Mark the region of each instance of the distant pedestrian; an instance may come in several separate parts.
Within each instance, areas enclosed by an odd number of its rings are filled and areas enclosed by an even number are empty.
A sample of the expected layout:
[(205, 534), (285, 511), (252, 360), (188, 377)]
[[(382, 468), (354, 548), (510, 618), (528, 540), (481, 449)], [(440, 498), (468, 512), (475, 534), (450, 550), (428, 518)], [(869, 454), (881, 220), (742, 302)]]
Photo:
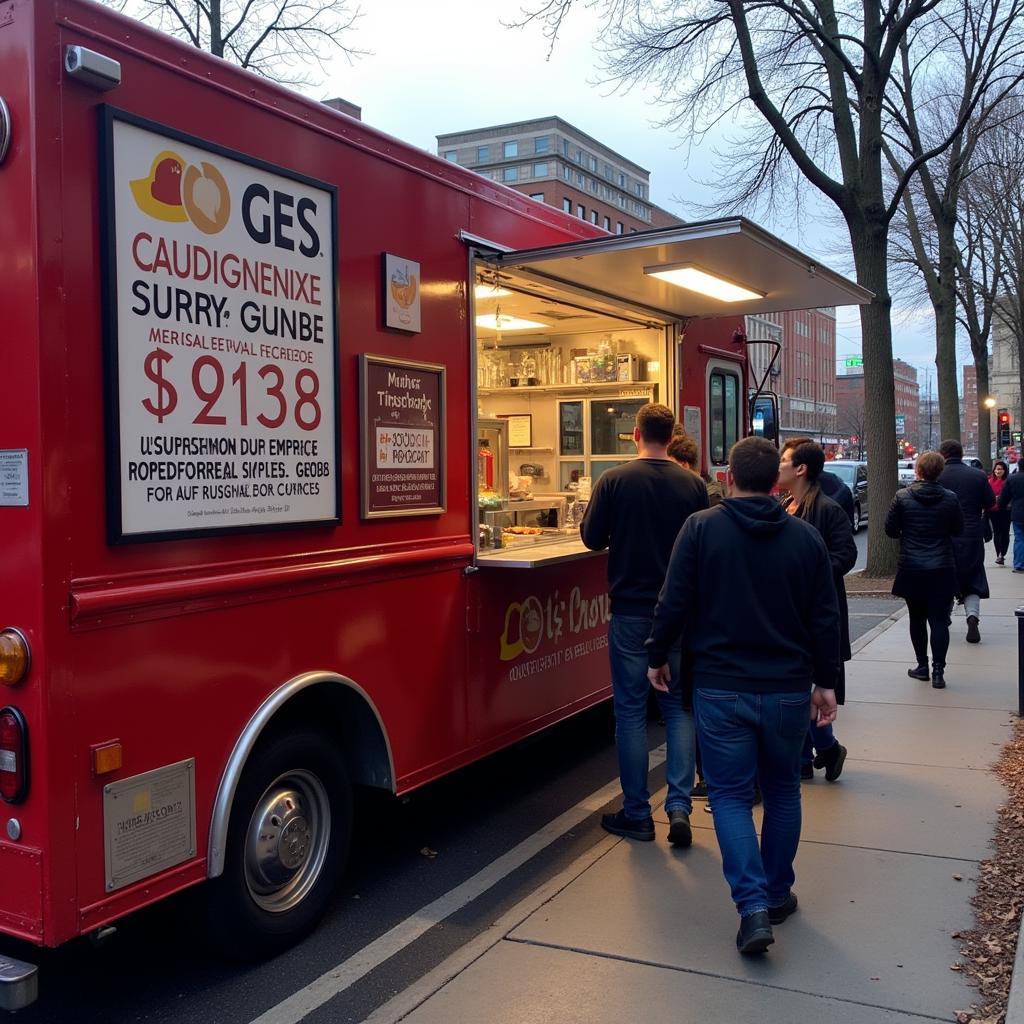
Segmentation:
[[(808, 436), (789, 439), (782, 448), (779, 478), (779, 487), (791, 494), (785, 510), (801, 518), (815, 528), (822, 538), (829, 553), (840, 616), (840, 669), (835, 688), (837, 704), (845, 704), (845, 662), (851, 659), (847, 597), (843, 578), (856, 564), (857, 550), (850, 520), (841, 507), (822, 492), (819, 482), (825, 463), (824, 450)], [(826, 781), (835, 782), (841, 776), (848, 750), (835, 738), (831, 724), (820, 727), (811, 722), (801, 758), (801, 779), (813, 780), (815, 768), (824, 769)]]
[(1011, 522), (1009, 509), (999, 508), (998, 503), (999, 496), (1009, 477), (1009, 471), (1007, 463), (1001, 459), (993, 462), (992, 471), (988, 478), (997, 502), (988, 512), (992, 530), (992, 540), (996, 557), (996, 564), (1002, 567), (1005, 563), (1005, 557), (1008, 551)]
[[(609, 649), (620, 779), (623, 793), (623, 809), (602, 817), (602, 826), (611, 833), (642, 841), (655, 839), (648, 789), (647, 707), (649, 688), (645, 643), (676, 535), (691, 513), (708, 508), (707, 490), (698, 476), (681, 468), (667, 454), (675, 420), (670, 408), (650, 402), (639, 409), (633, 434), (639, 457), (604, 473), (597, 481), (580, 528), (582, 541), (591, 550), (609, 549), (608, 575), (611, 610)], [(678, 641), (666, 655), (673, 666), (673, 687), (656, 694), (666, 730), (668, 795), (664, 806), (670, 822), (669, 841), (676, 846), (690, 846), (693, 837), (689, 820), (694, 769), (694, 727), (692, 714), (683, 709), (680, 646)]]
[[(648, 641), (650, 681), (656, 689), (667, 690), (675, 679), (668, 654), (682, 634), (692, 663), (696, 715), (724, 873), (741, 919), (736, 946), (744, 954), (762, 953), (774, 940), (772, 929), (797, 909), (793, 865), (800, 837), (800, 753), (811, 716), (822, 726), (832, 723), (836, 713), (834, 686), (839, 666), (839, 616), (829, 557), (820, 536), (810, 525), (786, 513), (770, 494), (778, 478), (779, 453), (767, 439), (753, 437), (737, 442), (729, 453), (728, 497), (716, 507), (688, 518), (675, 544)], [(751, 814), (755, 780), (759, 778), (765, 802), (760, 846)]]
[(891, 593), (905, 599), (908, 608), (910, 636), (917, 660), (916, 667), (907, 671), (910, 678), (929, 680), (928, 651), (930, 630), (933, 688), (945, 687), (944, 669), (949, 643), (949, 613), (958, 586), (952, 539), (964, 532), (963, 514), (957, 496), (937, 483), (945, 468), (943, 457), (937, 452), (920, 453), (915, 465), (916, 482), (896, 492), (886, 518), (885, 529), (887, 535), (900, 540), (899, 560)]
[(1013, 471), (1001, 489), (997, 504), (999, 510), (1009, 510), (1014, 535), (1013, 552), (1013, 573), (1024, 573), (1024, 473)]
[(989, 589), (984, 564), (985, 550), (984, 523), (987, 512), (997, 501), (984, 471), (963, 463), (963, 448), (959, 441), (951, 439), (942, 442), (939, 450), (945, 461), (945, 467), (938, 480), (939, 485), (956, 493), (963, 513), (963, 532), (952, 541), (957, 579), (957, 597), (964, 607), (967, 620), (966, 640), (970, 643), (980, 643), (980, 600), (989, 597)]

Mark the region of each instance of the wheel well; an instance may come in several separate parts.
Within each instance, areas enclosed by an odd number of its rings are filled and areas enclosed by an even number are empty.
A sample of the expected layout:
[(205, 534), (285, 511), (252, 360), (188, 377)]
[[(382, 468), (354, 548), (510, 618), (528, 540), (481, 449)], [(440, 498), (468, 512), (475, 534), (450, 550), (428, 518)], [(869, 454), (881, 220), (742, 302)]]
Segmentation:
[(249, 721), (236, 742), (222, 774), (212, 809), (207, 866), (208, 877), (218, 877), (223, 870), (229, 820), (238, 783), (255, 747), (261, 740), (282, 730), (312, 723), (335, 735), (353, 783), (393, 791), (395, 782), (390, 745), (379, 716), (371, 700), (354, 681), (332, 673), (311, 672), (292, 679), (270, 694)]
[(381, 726), (367, 699), (359, 692), (348, 686), (322, 682), (301, 690), (281, 707), (261, 731), (261, 737), (291, 727), (313, 723), (325, 731), (337, 736), (353, 784), (390, 790), (394, 788), (388, 745)]

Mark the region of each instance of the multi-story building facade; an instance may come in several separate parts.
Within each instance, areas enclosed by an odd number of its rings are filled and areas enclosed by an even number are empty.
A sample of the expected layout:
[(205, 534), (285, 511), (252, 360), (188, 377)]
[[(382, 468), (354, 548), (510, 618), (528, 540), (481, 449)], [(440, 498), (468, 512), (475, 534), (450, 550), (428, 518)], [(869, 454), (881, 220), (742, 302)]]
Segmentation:
[(992, 334), (992, 349), (989, 378), (991, 395), (996, 401), (996, 409), (1007, 409), (1010, 413), (1011, 430), (1017, 432), (1022, 430), (1021, 381), (1021, 376), (1018, 346), (1015, 335), (995, 317)]
[(977, 388), (976, 369), (974, 364), (963, 364), (962, 369), (961, 410), (961, 440), (966, 452), (977, 453), (979, 441), (978, 433), (979, 421), (978, 393)]
[(650, 202), (650, 172), (562, 119), (555, 116), (437, 135), (438, 155), (541, 201), (619, 235), (683, 222)]
[[(782, 349), (775, 363), (767, 385), (778, 394), (780, 407), (780, 432), (783, 438), (807, 434), (828, 445), (834, 445), (838, 440), (835, 367), (836, 321), (834, 308), (746, 316), (746, 332), (750, 341), (765, 340), (781, 343)], [(756, 382), (762, 378), (771, 358), (772, 348), (766, 345), (752, 345), (751, 350), (751, 373)]]
[[(916, 367), (896, 358), (893, 362), (897, 443), (916, 448), (920, 446), (920, 426), (921, 406)], [(861, 369), (848, 368), (846, 373), (836, 378), (837, 421), (840, 435), (849, 440), (851, 447), (863, 450), (866, 428), (864, 394), (864, 373)]]

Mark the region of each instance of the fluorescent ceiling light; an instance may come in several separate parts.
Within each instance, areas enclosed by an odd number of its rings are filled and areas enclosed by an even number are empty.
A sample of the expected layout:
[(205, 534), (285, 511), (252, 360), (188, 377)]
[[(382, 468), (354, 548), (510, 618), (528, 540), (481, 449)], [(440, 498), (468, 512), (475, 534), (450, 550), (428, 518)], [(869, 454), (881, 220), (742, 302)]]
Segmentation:
[(748, 288), (711, 273), (693, 264), (682, 263), (657, 266), (645, 267), (643, 272), (650, 276), (656, 277), (676, 286), (725, 302), (749, 301), (764, 298), (766, 293)]
[(546, 328), (551, 326), (543, 323), (507, 315), (494, 313), (481, 315), (476, 317), (476, 325), (480, 328), (497, 331), (510, 331)]
[(474, 290), (475, 298), (480, 299), (499, 298), (513, 294), (507, 289), (486, 283), (477, 283)]

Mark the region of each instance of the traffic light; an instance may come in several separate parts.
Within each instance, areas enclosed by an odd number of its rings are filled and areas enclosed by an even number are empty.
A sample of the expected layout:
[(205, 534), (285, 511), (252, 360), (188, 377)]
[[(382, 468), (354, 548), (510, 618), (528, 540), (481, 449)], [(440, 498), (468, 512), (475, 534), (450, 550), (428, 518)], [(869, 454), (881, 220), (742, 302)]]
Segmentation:
[(1009, 446), (1011, 442), (1011, 432), (1010, 428), (1011, 424), (1010, 412), (1006, 409), (1000, 409), (998, 412), (998, 435), (997, 444), (999, 448), (1005, 448)]

